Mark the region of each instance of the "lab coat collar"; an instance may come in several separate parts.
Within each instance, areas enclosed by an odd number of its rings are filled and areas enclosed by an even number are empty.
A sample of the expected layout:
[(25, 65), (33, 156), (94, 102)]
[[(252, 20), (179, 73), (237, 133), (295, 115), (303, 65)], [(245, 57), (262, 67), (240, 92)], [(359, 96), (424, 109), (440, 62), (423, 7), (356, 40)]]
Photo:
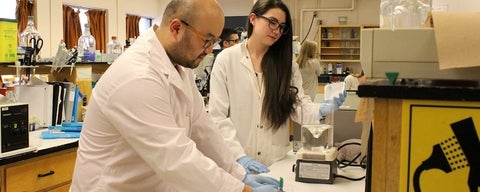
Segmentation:
[(191, 89), (187, 86), (189, 82), (186, 71), (184, 67), (173, 64), (166, 52), (163, 46), (158, 39), (153, 28), (147, 31), (148, 35), (153, 35), (154, 38), (149, 38), (149, 43), (145, 44), (152, 46), (149, 48), (152, 58), (153, 67), (157, 69), (160, 73), (164, 75), (171, 85), (177, 89), (177, 91), (183, 93), (190, 103), (193, 101), (193, 96), (191, 92), (187, 93)]
[(241, 54), (242, 52), (241, 64), (247, 68), (251, 75), (255, 76), (255, 72), (250, 57), (247, 47), (247, 42), (248, 38), (241, 43), (237, 46), (241, 46)]

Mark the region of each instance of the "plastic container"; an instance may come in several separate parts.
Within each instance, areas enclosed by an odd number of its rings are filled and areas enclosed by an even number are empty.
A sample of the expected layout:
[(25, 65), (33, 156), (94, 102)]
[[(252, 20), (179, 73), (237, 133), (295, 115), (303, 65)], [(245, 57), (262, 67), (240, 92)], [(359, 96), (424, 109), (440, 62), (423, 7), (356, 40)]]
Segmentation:
[(421, 28), (424, 24), (429, 12), (433, 11), (432, 10), (432, 0), (381, 0), (380, 7), (380, 28), (391, 28), (392, 30), (396, 28)]
[(112, 36), (111, 39), (107, 45), (107, 52), (105, 53), (112, 55), (113, 60), (117, 58), (122, 52), (122, 46), (117, 39), (117, 37), (116, 36)]
[(81, 61), (86, 62), (91, 62), (95, 61), (96, 43), (96, 42), (95, 38), (91, 35), (90, 30), (89, 24), (85, 24), (85, 28), (83, 32), (82, 36), (79, 37), (78, 42), (78, 48), (77, 46), (78, 51), (78, 55), (81, 59)]

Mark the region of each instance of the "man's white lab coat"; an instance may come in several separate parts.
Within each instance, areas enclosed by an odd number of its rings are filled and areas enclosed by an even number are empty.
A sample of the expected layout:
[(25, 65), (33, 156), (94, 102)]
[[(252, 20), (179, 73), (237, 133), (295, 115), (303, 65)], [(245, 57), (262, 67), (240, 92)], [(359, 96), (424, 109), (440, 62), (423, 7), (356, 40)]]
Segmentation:
[(79, 144), (71, 191), (109, 191), (159, 191), (163, 192), (178, 191), (185, 192), (200, 191), (241, 191), (245, 185), (241, 182), (246, 172), (236, 163), (214, 123), (205, 111), (203, 100), (196, 87), (192, 70), (178, 66), (174, 67), (152, 29), (150, 29), (113, 63), (96, 85), (89, 103)]
[[(262, 88), (258, 86), (257, 80), (257, 75), (254, 71), (246, 45), (247, 40), (244, 42), (225, 49), (217, 56), (212, 70), (209, 105), (210, 113), (219, 126), (230, 148), (234, 153), (236, 158), (246, 155), (255, 159), (268, 166), (284, 157), (289, 150), (289, 121), (287, 121), (275, 132), (272, 131), (261, 117), (261, 112), (263, 103), (264, 93)], [(295, 121), (301, 122), (298, 114), (301, 110), (300, 105), (309, 105), (312, 99), (305, 95), (302, 86), (302, 78), (297, 64), (293, 62), (292, 71), (292, 80), (291, 84), (299, 89), (298, 97), (300, 98), (300, 104), (296, 106), (297, 113), (291, 116)], [(318, 107), (310, 111), (310, 113), (318, 114)]]

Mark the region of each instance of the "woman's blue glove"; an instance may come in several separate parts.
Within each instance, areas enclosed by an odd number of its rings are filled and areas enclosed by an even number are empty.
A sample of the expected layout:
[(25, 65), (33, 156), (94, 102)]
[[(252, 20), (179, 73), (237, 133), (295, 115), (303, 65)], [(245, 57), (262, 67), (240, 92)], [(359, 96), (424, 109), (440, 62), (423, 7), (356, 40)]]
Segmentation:
[(251, 174), (247, 174), (243, 180), (243, 183), (252, 187), (254, 190), (258, 188), (259, 190), (259, 192), (265, 187), (262, 186), (271, 186), (274, 188), (278, 188), (279, 184), (279, 181), (275, 179), (272, 178), (259, 175)]
[[(347, 95), (346, 91), (341, 92), (338, 97), (334, 97), (333, 100), (325, 100), (320, 107), (319, 112), (320, 112), (320, 116), (325, 116), (330, 114), (334, 111), (339, 109), (338, 108), (342, 105), (345, 100), (346, 95)], [(333, 109), (330, 107), (333, 106)]]
[(237, 162), (243, 166), (247, 173), (267, 173), (270, 171), (266, 166), (259, 162), (247, 156), (244, 156), (237, 159)]
[(277, 190), (277, 187), (275, 187), (271, 185), (264, 185), (262, 186), (256, 187), (252, 187), (253, 192), (273, 192)]

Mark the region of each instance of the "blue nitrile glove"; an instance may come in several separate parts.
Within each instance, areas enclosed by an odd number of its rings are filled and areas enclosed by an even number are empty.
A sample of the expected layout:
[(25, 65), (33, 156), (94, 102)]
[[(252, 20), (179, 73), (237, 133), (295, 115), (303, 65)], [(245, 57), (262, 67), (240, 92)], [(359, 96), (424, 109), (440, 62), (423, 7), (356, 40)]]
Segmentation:
[(332, 105), (334, 106), (333, 109), (334, 111), (338, 109), (343, 103), (347, 94), (345, 90), (344, 92), (340, 93), (338, 97), (334, 97), (333, 100), (329, 99), (330, 100), (325, 100), (321, 105), (319, 110), (320, 114), (318, 115), (322, 116), (325, 116), (330, 114), (333, 112), (331, 107)]
[(243, 183), (252, 187), (254, 190), (258, 188), (259, 190), (260, 191), (265, 188), (269, 189), (268, 188), (262, 186), (271, 186), (274, 188), (278, 188), (279, 184), (279, 181), (275, 179), (272, 178), (259, 175), (251, 174), (247, 174), (243, 180)]
[(271, 185), (264, 185), (262, 186), (256, 187), (252, 187), (253, 192), (275, 192), (277, 189), (278, 188)]
[(237, 162), (243, 166), (247, 173), (266, 173), (270, 171), (266, 166), (259, 162), (247, 156), (244, 156), (237, 159)]

